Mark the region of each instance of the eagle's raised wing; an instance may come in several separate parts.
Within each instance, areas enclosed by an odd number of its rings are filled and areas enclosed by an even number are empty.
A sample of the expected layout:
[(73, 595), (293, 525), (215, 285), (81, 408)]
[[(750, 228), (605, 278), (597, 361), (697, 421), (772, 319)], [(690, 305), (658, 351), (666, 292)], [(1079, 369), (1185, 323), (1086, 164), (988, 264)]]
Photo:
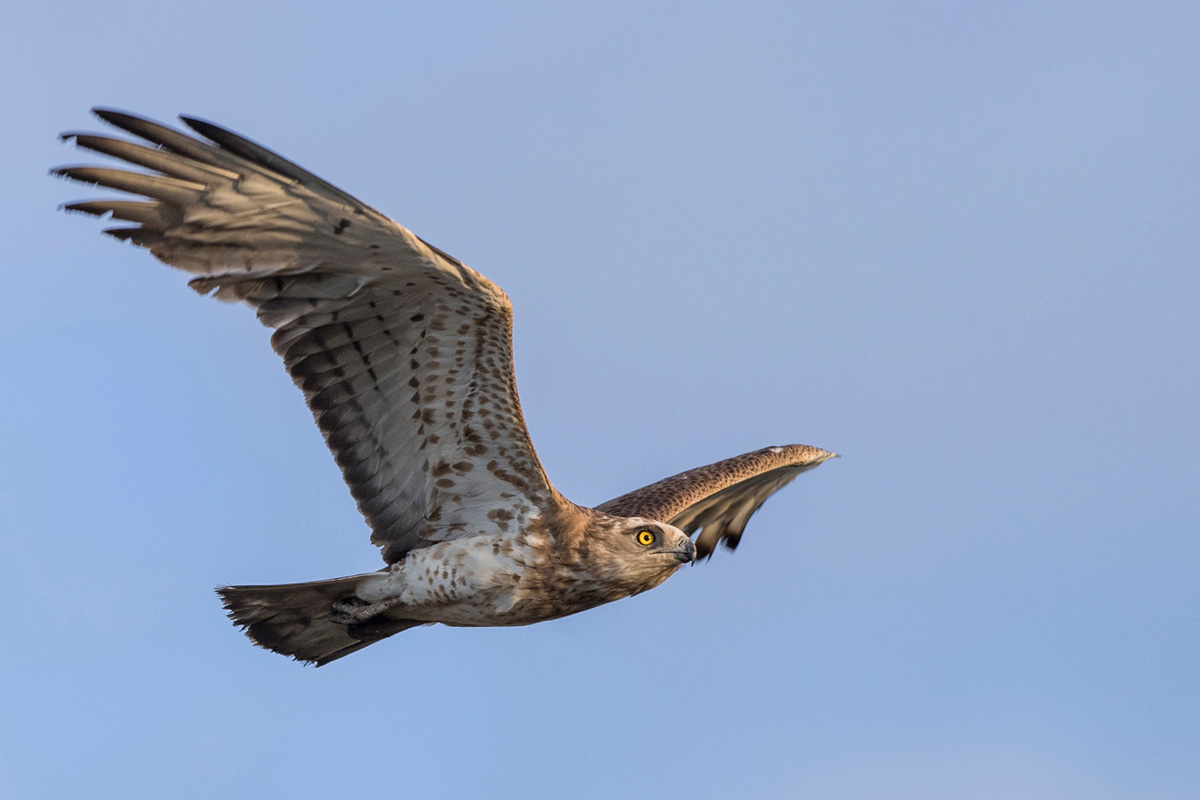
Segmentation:
[(148, 201), (102, 200), (68, 204), (65, 209), (134, 223), (104, 232), (146, 248), (161, 261), (191, 273), (195, 290), (252, 305), (263, 323), (275, 329), (272, 344), (301, 390), (387, 562), (430, 542), (521, 524), (563, 502), (550, 484), (529, 440), (514, 382), (511, 347), (512, 308), (507, 296), (486, 278), (361, 202), (263, 147), (212, 124), (187, 117), (182, 118), (203, 140), (142, 118), (97, 108), (99, 118), (155, 146), (90, 134), (65, 134), (80, 147), (119, 158), (150, 173), (95, 167), (64, 167), (56, 174), (144, 197)]
[(792, 481), (801, 473), (837, 455), (805, 444), (765, 448), (684, 472), (641, 488), (598, 506), (597, 510), (620, 516), (635, 516), (659, 520), (678, 527), (690, 536), (697, 530), (701, 531), (695, 540), (698, 558), (711, 556), (718, 542), (722, 541), (731, 550), (736, 548), (748, 521), (768, 497)]

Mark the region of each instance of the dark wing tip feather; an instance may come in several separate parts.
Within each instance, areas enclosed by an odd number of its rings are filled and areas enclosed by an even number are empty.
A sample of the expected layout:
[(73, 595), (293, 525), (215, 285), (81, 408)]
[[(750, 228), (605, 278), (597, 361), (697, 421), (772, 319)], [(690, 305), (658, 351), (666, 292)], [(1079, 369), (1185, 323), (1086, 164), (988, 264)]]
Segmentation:
[(104, 217), (106, 212), (98, 210), (90, 201), (75, 201), (70, 203), (60, 204), (58, 207), (59, 210), (70, 213), (78, 213), (96, 217)]
[(188, 115), (180, 115), (179, 119), (195, 132), (227, 150), (264, 166), (270, 166), (261, 159), (275, 159), (286, 163), (290, 163), (280, 155), (250, 140), (212, 122)]
[(129, 241), (140, 246), (148, 246), (161, 240), (161, 235), (156, 232), (139, 227), (119, 227), (103, 229), (103, 233), (121, 241)]
[(99, 106), (91, 108), (92, 113), (98, 118), (105, 122), (135, 135), (141, 135), (138, 130), (151, 121), (133, 114), (116, 109)]
[(360, 201), (281, 155), (247, 138), (211, 122), (188, 115), (180, 115), (180, 120), (195, 132), (224, 149), (246, 160), (311, 188), (315, 188), (335, 197), (341, 202), (357, 209), (368, 210)]
[(94, 107), (90, 110), (98, 118), (104, 122), (126, 132), (157, 145), (164, 145), (162, 137), (158, 135), (161, 130), (180, 135), (178, 131), (174, 131), (160, 123), (120, 110), (102, 107)]

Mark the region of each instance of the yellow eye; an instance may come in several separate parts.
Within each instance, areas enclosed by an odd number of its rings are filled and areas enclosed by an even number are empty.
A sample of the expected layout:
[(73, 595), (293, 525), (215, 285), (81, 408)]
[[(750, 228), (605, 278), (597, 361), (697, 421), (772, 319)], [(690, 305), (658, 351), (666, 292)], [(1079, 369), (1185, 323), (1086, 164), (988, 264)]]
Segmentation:
[(650, 546), (656, 541), (656, 537), (655, 533), (649, 530), (643, 529), (637, 533), (637, 539), (638, 543), (644, 546)]

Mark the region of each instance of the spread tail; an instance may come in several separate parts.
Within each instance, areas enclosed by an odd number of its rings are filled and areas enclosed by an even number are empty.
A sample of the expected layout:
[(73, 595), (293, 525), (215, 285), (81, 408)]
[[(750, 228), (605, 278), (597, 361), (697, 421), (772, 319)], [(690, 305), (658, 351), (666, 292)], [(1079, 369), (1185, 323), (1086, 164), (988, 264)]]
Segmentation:
[(322, 666), (399, 632), (424, 623), (380, 616), (363, 623), (349, 625), (333, 621), (330, 617), (334, 601), (354, 599), (359, 582), (377, 576), (377, 572), (307, 583), (257, 586), (225, 586), (217, 590), (231, 618), (255, 644), (298, 660)]

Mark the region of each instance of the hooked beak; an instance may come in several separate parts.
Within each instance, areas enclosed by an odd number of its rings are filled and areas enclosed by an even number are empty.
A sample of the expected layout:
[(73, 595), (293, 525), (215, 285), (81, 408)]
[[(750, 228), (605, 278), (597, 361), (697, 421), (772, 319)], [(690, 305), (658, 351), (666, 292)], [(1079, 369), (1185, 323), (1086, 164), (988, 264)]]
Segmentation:
[(694, 562), (696, 555), (696, 549), (694, 543), (689, 539), (685, 539), (679, 549), (668, 551), (673, 555), (682, 563), (690, 563)]

